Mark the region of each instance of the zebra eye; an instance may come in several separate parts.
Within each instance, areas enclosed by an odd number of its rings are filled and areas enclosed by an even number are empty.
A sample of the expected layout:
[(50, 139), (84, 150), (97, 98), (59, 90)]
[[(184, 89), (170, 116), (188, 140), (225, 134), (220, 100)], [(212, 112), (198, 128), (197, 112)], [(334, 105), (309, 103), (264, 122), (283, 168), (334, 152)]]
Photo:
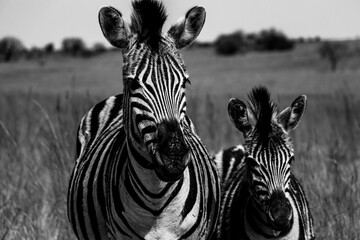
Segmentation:
[(289, 164), (290, 164), (295, 160), (294, 156), (292, 156), (289, 160)]
[(255, 159), (251, 157), (247, 157), (247, 164), (252, 167), (260, 166), (259, 165), (259, 164)]
[(138, 80), (134, 79), (132, 81), (131, 79), (130, 86), (131, 90), (133, 91), (141, 87), (141, 86)]

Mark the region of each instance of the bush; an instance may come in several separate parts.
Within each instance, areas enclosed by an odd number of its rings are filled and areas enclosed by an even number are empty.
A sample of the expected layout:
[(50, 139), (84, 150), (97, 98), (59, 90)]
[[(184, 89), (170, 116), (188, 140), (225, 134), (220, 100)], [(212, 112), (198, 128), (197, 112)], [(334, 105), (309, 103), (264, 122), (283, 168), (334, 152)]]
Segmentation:
[(104, 44), (100, 43), (95, 43), (93, 47), (93, 49), (92, 49), (94, 54), (99, 54), (103, 53), (107, 51), (106, 46), (105, 48)]
[(236, 32), (231, 34), (225, 35), (220, 35), (216, 41), (215, 44), (215, 49), (218, 54), (223, 55), (233, 55), (237, 53), (241, 53), (245, 52), (246, 48), (245, 39), (244, 34), (241, 32)]
[(54, 51), (54, 44), (53, 43), (49, 43), (45, 45), (44, 48), (44, 52), (47, 54), (52, 54)]
[(85, 44), (82, 39), (78, 38), (67, 38), (62, 41), (62, 49), (63, 53), (73, 56), (79, 56), (83, 55), (86, 50), (86, 48)]
[(26, 50), (24, 46), (20, 40), (14, 37), (6, 37), (0, 40), (0, 59), (1, 59), (6, 62), (12, 61), (13, 60), (17, 60), (25, 51)]
[(81, 53), (81, 57), (86, 58), (90, 58), (94, 56), (95, 56), (95, 52), (90, 49), (86, 49)]
[(290, 50), (294, 48), (294, 42), (281, 32), (274, 29), (264, 30), (259, 33), (253, 33), (245, 34), (240, 31), (227, 35), (220, 35), (215, 43), (215, 48), (217, 53), (223, 55), (232, 55), (238, 53), (243, 53), (247, 51), (281, 51)]
[(260, 50), (267, 51), (279, 51), (290, 50), (294, 48), (294, 43), (283, 33), (274, 29), (268, 29), (270, 30), (265, 30), (261, 31), (257, 39), (257, 45)]
[(347, 47), (344, 43), (338, 42), (333, 42), (327, 41), (322, 43), (318, 49), (319, 54), (322, 59), (327, 59), (330, 65), (330, 69), (333, 71), (336, 71), (339, 61), (345, 57), (347, 53)]
[(44, 55), (44, 50), (40, 48), (36, 47), (32, 47), (27, 53), (27, 58), (30, 59), (39, 59), (43, 57)]
[(257, 45), (258, 43), (258, 38), (259, 38), (258, 34), (254, 33), (247, 33), (245, 37), (246, 47), (248, 51), (255, 51), (259, 50), (259, 46)]

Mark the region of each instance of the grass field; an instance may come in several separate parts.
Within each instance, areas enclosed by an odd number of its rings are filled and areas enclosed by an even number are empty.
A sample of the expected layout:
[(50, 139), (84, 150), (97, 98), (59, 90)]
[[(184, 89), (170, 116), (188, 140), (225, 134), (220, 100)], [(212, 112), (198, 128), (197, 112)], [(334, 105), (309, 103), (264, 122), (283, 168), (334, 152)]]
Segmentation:
[[(223, 147), (228, 147), (241, 142), (242, 138), (229, 121), (226, 110), (229, 97), (244, 98), (253, 86), (262, 84), (268, 87), (281, 108), (288, 106), (298, 95), (304, 94), (308, 95), (308, 108), (302, 121), (293, 134), (296, 154), (296, 160), (293, 165), (294, 172), (302, 181), (312, 209), (318, 239), (360, 239), (360, 181), (359, 177), (360, 161), (360, 96), (360, 57), (354, 58), (341, 62), (337, 72), (330, 72), (327, 63), (318, 58), (314, 45), (303, 45), (291, 52), (283, 53), (254, 53), (223, 58), (217, 57), (211, 49), (191, 49), (183, 52), (192, 84), (187, 92), (189, 113), (199, 133), (210, 152), (215, 152)], [(53, 58), (31, 62), (25, 61), (8, 64), (0, 64), (0, 239), (74, 239), (66, 215), (66, 200), (68, 180), (73, 166), (75, 149), (75, 132), (80, 119), (92, 105), (104, 98), (122, 92), (121, 67), (121, 53), (110, 52), (101, 56), (89, 59)]]

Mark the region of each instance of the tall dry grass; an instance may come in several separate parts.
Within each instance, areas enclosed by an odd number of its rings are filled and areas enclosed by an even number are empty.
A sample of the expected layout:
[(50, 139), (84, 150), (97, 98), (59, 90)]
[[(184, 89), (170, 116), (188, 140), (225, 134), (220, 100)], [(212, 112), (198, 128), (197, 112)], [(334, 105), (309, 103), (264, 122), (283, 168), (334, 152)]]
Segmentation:
[(68, 181), (74, 161), (75, 143), (75, 133), (78, 123), (82, 116), (94, 102), (86, 96), (78, 96), (67, 94), (63, 96), (48, 96), (29, 94), (2, 94), (0, 98), (0, 200), (0, 239), (71, 239), (73, 236), (70, 230), (66, 215), (66, 198)]
[[(82, 95), (70, 92), (63, 95), (38, 95), (30, 92), (26, 94), (3, 93), (0, 98), (0, 239), (75, 239), (68, 223), (66, 213), (66, 201), (68, 182), (74, 161), (76, 128), (81, 118), (91, 106), (101, 99), (88, 94)], [(292, 168), (303, 184), (312, 210), (318, 239), (360, 239), (360, 203), (359, 180), (360, 156), (359, 145), (360, 141), (359, 110), (360, 103), (346, 91), (333, 96), (309, 96), (307, 113), (293, 135), (296, 152), (296, 160)], [(232, 125), (228, 119), (226, 111), (228, 98), (235, 96), (225, 96), (219, 97), (206, 95), (189, 98), (188, 111), (199, 133), (210, 152), (242, 142), (240, 134)], [(282, 96), (274, 96), (282, 108), (289, 105), (296, 96)]]

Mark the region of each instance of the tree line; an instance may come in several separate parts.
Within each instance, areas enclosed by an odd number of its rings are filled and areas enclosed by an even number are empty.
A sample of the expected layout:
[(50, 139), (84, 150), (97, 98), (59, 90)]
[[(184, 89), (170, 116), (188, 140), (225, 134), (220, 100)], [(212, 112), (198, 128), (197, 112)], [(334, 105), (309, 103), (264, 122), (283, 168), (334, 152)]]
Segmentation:
[(287, 37), (284, 33), (275, 29), (266, 29), (268, 30), (263, 30), (258, 33), (245, 33), (242, 31), (238, 31), (228, 34), (224, 34), (219, 36), (215, 42), (215, 48), (216, 52), (220, 55), (233, 55), (239, 53), (245, 53), (251, 51), (286, 51), (291, 50), (295, 47), (295, 42)]
[(258, 33), (245, 33), (242, 31), (236, 31), (232, 33), (220, 35), (214, 43), (215, 50), (218, 55), (227, 56), (238, 54), (244, 54), (248, 52), (255, 52), (253, 51), (262, 52), (285, 51), (290, 51), (294, 49), (296, 45), (308, 42), (318, 44), (316, 50), (320, 58), (328, 62), (330, 70), (337, 71), (339, 62), (347, 58), (355, 56), (360, 57), (360, 46), (352, 47), (345, 41), (335, 41), (323, 40), (318, 37), (310, 38), (306, 39), (301, 37), (297, 39), (291, 39), (282, 32), (275, 29), (267, 29), (261, 31)]
[[(218, 55), (227, 56), (238, 54), (243, 54), (255, 51), (261, 52), (278, 51), (291, 51), (297, 43), (311, 42), (315, 42), (319, 43), (317, 50), (320, 57), (328, 62), (331, 70), (336, 71), (339, 62), (348, 56), (350, 51), (346, 43), (335, 41), (323, 41), (318, 37), (307, 39), (303, 38), (291, 39), (282, 32), (275, 29), (267, 29), (256, 33), (245, 33), (242, 31), (236, 31), (232, 33), (220, 35), (214, 42), (202, 43), (194, 43), (192, 48), (201, 47), (212, 47)], [(21, 58), (32, 59), (41, 59), (47, 56), (55, 54), (60, 54), (73, 57), (89, 57), (96, 56), (110, 50), (101, 43), (96, 43), (89, 49), (83, 40), (77, 37), (63, 38), (60, 50), (56, 50), (53, 43), (49, 43), (42, 47), (33, 47), (28, 50), (19, 39), (14, 37), (5, 37), (0, 40), (0, 62), (6, 62), (15, 61)], [(360, 46), (358, 50), (360, 57)]]
[(19, 60), (20, 58), (31, 59), (38, 59), (57, 53), (74, 57), (89, 57), (101, 54), (109, 50), (101, 43), (96, 43), (90, 48), (87, 47), (85, 43), (81, 38), (73, 37), (66, 38), (62, 41), (60, 50), (56, 50), (53, 43), (49, 43), (42, 47), (34, 47), (27, 49), (22, 42), (22, 41), (15, 37), (5, 37), (0, 40), (0, 62), (9, 62)]

